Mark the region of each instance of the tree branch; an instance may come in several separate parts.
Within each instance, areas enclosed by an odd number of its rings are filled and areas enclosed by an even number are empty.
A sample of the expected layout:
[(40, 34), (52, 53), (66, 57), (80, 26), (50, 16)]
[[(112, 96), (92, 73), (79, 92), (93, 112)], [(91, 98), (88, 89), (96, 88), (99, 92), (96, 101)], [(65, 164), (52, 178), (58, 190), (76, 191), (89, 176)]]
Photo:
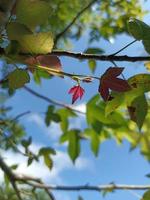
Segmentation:
[(53, 100), (47, 97), (42, 95), (37, 92), (36, 92), (30, 88), (26, 86), (24, 86), (24, 89), (30, 93), (31, 94), (41, 99), (42, 99), (47, 102), (51, 104), (58, 105), (56, 106), (64, 107), (73, 111), (81, 114), (85, 114), (85, 113), (77, 109), (70, 105), (66, 104), (56, 101)]
[[(146, 61), (150, 61), (150, 56), (130, 56), (124, 55), (120, 56), (116, 56), (112, 54), (113, 55), (102, 55), (94, 54), (90, 54), (75, 52), (56, 50), (55, 50), (50, 53), (46, 54), (49, 55), (64, 56), (69, 57), (76, 58), (74, 59), (88, 60), (92, 59), (100, 61), (117, 61), (121, 62), (122, 61), (133, 62)], [(0, 48), (0, 56), (4, 56), (5, 54), (5, 52), (3, 48)], [(19, 53), (20, 56), (31, 56), (31, 54), (29, 53)], [(0, 83), (1, 84), (6, 82), (8, 80), (1, 80)], [(36, 56), (38, 56), (37, 54)]]
[(85, 7), (79, 12), (77, 14), (73, 19), (66, 27), (64, 30), (57, 35), (56, 36), (54, 43), (55, 45), (55, 47), (58, 41), (71, 27), (82, 14), (94, 4), (97, 0), (94, 0), (92, 1)]
[(101, 185), (93, 186), (88, 185), (74, 186), (66, 186), (50, 185), (42, 184), (30, 182), (28, 182), (28, 184), (37, 188), (44, 188), (52, 190), (67, 191), (84, 191), (82, 190), (91, 191), (98, 191), (98, 192), (106, 190), (146, 190), (150, 189), (150, 185), (133, 185), (117, 184), (113, 184)]
[[(0, 167), (7, 176), (11, 183), (13, 188), (14, 188), (15, 191), (18, 198), (18, 200), (23, 200), (21, 196), (20, 192), (17, 186), (17, 182), (19, 181), (23, 181), (25, 183), (29, 185), (27, 181), (31, 180), (38, 183), (42, 185), (43, 184), (41, 180), (37, 178), (33, 178), (29, 176), (21, 176), (12, 172), (11, 168), (7, 166), (7, 165), (4, 161), (2, 157), (0, 155)], [(55, 200), (55, 198), (53, 194), (51, 193), (49, 189), (45, 188), (43, 188), (46, 192), (50, 198), (50, 200)]]
[(150, 61), (150, 56), (129, 56), (125, 55), (121, 56), (109, 55), (101, 55), (91, 54), (79, 53), (67, 51), (62, 51), (54, 50), (56, 51), (52, 51), (49, 55), (63, 56), (70, 57), (77, 59), (87, 60), (92, 59), (100, 61), (120, 61), (118, 62), (123, 61), (133, 62), (142, 61)]
[(20, 191), (19, 191), (17, 186), (15, 182), (16, 180), (15, 181), (15, 176), (11, 169), (9, 168), (3, 160), (3, 159), (0, 155), (0, 167), (7, 176), (10, 181), (13, 188), (14, 188), (14, 192), (15, 191), (17, 196), (19, 200), (22, 200), (22, 198), (20, 194)]
[[(150, 189), (150, 185), (133, 185), (117, 184), (113, 183), (104, 185), (83, 185), (73, 186), (55, 185), (49, 185), (45, 184), (38, 178), (36, 178), (29, 176), (18, 174), (13, 173), (11, 169), (7, 165), (0, 156), (0, 167), (9, 178), (14, 188), (14, 185), (16, 188), (16, 183), (25, 184), (29, 186), (33, 187), (37, 189), (44, 189), (48, 194), (51, 200), (55, 200), (54, 196), (53, 195), (50, 191), (54, 190), (63, 191), (93, 191), (100, 192), (106, 190), (148, 190)], [(16, 190), (15, 188), (16, 193), (20, 192), (19, 191), (18, 189)], [(19, 197), (18, 195), (18, 199), (21, 200)]]

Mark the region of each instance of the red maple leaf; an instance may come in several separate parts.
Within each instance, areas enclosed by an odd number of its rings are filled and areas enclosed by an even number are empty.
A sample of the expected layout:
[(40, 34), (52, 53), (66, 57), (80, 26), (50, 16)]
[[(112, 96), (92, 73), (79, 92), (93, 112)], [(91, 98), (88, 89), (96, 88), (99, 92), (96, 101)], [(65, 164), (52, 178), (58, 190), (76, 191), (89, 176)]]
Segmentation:
[(98, 90), (105, 102), (106, 101), (109, 99), (110, 95), (110, 90), (112, 90), (118, 92), (124, 92), (130, 90), (131, 88), (127, 81), (116, 77), (119, 76), (121, 74), (124, 69), (125, 68), (119, 67), (121, 68), (117, 67), (111, 67), (106, 70), (106, 71), (102, 76), (100, 82), (99, 90)]
[(69, 91), (69, 92), (67, 93), (72, 94), (72, 105), (79, 97), (81, 99), (85, 91), (80, 85), (79, 85), (72, 87)]

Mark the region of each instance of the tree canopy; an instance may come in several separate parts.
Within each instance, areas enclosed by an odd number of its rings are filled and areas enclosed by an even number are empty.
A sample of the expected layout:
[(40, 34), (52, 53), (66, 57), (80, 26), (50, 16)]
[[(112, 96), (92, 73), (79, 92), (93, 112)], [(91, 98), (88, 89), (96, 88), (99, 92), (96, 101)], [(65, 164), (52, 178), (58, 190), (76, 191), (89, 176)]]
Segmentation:
[[(42, 113), (45, 125), (49, 128), (55, 121), (59, 126), (62, 133), (58, 139), (60, 145), (67, 144), (65, 149), (74, 165), (81, 154), (83, 142), (87, 142), (90, 146), (91, 151), (97, 158), (99, 155), (100, 144), (113, 138), (119, 145), (126, 141), (130, 144), (130, 150), (138, 148), (145, 159), (150, 161), (150, 146), (149, 123), (150, 119), (149, 108), (150, 96), (149, 98), (150, 84), (150, 26), (142, 21), (143, 19), (150, 11), (143, 6), (146, 1), (132, 0), (92, 0), (73, 0), (70, 2), (66, 0), (0, 0), (0, 93), (0, 142), (1, 146), (0, 163), (0, 167), (4, 173), (4, 186), (1, 187), (2, 199), (9, 199), (14, 194), (14, 199), (36, 199), (47, 199), (56, 200), (52, 190), (68, 190), (66, 191), (93, 190), (105, 193), (120, 189), (125, 190), (146, 190), (141, 200), (148, 200), (150, 196), (150, 186), (146, 185), (120, 185), (113, 183), (107, 185), (93, 186), (88, 185), (80, 186), (60, 186), (48, 185), (38, 178), (38, 173), (36, 178), (26, 175), (21, 175), (15, 172), (17, 165), (9, 166), (3, 157), (3, 152), (14, 152), (27, 158), (26, 166), (31, 166), (34, 162), (38, 163), (42, 158), (46, 167), (51, 171), (53, 167), (53, 157), (57, 154), (57, 150), (51, 142), (48, 146), (41, 146), (36, 152), (30, 147), (34, 144), (33, 135), (24, 124), (19, 120), (32, 113), (32, 110), (27, 110), (12, 116), (13, 111), (18, 109), (11, 104), (12, 98), (18, 93), (23, 90), (39, 99), (48, 103), (47, 108)], [(68, 96), (72, 99), (69, 104), (60, 99), (64, 99), (60, 92), (59, 100), (53, 98), (53, 93), (55, 94), (55, 88), (50, 93), (52, 96), (42, 93), (42, 88), (43, 80), (47, 80), (49, 84), (64, 84), (66, 78), (73, 84), (68, 90)], [(101, 45), (103, 41), (107, 41), (111, 49), (111, 43), (114, 38), (115, 40), (126, 35), (130, 36), (132, 41), (116, 51), (108, 55), (105, 46)], [(90, 71), (90, 75), (81, 72), (78, 67), (75, 72), (70, 69), (66, 71), (62, 61), (65, 56), (69, 66), (69, 59), (73, 58), (80, 62), (87, 61), (88, 67)], [(143, 67), (140, 73), (135, 73), (131, 76), (128, 70), (128, 79), (124, 77), (124, 71), (128, 69), (121, 63), (126, 61), (133, 65), (133, 62), (142, 63)], [(123, 50), (137, 42), (142, 42), (144, 56), (138, 55), (135, 47), (134, 56), (121, 54)], [(80, 110), (76, 104), (88, 93), (88, 89), (93, 83), (94, 96), (86, 101), (86, 111)], [(76, 52), (73, 50), (77, 42), (85, 37), (87, 35), (87, 41), (86, 48), (81, 52)], [(84, 116), (84, 127), (70, 127), (71, 120), (79, 119), (81, 115)], [(102, 61), (108, 63), (101, 74), (97, 73), (98, 65)], [(35, 91), (34, 88), (40, 85), (41, 89)], [(31, 99), (26, 99), (27, 106)], [(5, 192), (9, 195), (4, 198)], [(82, 68), (86, 67), (84, 62)], [(38, 189), (42, 189), (41, 194)], [(17, 104), (22, 103), (18, 100)], [(80, 195), (79, 200), (83, 199)]]

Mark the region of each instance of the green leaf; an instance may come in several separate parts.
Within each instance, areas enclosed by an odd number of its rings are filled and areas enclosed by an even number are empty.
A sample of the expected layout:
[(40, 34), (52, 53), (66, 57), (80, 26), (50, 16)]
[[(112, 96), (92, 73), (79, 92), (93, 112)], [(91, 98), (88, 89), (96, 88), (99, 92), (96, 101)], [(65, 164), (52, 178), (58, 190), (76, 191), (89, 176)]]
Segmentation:
[(17, 169), (18, 168), (18, 164), (13, 164), (10, 168), (13, 170)]
[(143, 22), (137, 19), (130, 19), (128, 23), (128, 29), (130, 33), (135, 39), (140, 40), (150, 39), (150, 26), (149, 26)]
[(19, 40), (20, 37), (26, 34), (32, 34), (32, 32), (24, 25), (17, 22), (10, 22), (7, 26), (6, 30), (8, 35), (9, 40)]
[(17, 20), (21, 23), (25, 24), (28, 27), (32, 29), (39, 25), (45, 24), (48, 19), (48, 17), (51, 12), (51, 10), (48, 2), (40, 0), (19, 0), (16, 7), (16, 12)]
[(49, 169), (52, 169), (53, 165), (53, 162), (51, 158), (51, 155), (56, 155), (56, 154), (55, 150), (49, 147), (43, 147), (45, 148), (41, 148), (39, 151), (39, 156), (43, 156), (45, 164)]
[(98, 134), (92, 129), (86, 129), (85, 131), (85, 135), (86, 134), (90, 137), (91, 143), (91, 149), (95, 156), (98, 156), (99, 150), (99, 146), (100, 142), (99, 138), (99, 134)]
[(134, 100), (129, 108), (130, 112), (129, 111), (131, 119), (131, 120), (135, 121), (139, 129), (141, 129), (143, 124), (148, 111), (148, 105), (146, 100), (145, 95), (141, 95), (143, 96), (140, 96), (134, 99)]
[(149, 190), (145, 192), (141, 200), (149, 200), (150, 198), (150, 190)]
[(42, 155), (49, 154), (56, 155), (56, 151), (52, 148), (48, 147), (44, 147), (40, 149), (39, 153), (40, 157)]
[(150, 82), (150, 74), (138, 74), (133, 76), (128, 79), (128, 83), (132, 86), (132, 90), (129, 91), (124, 93), (125, 95), (125, 99), (127, 104), (130, 105), (133, 100), (137, 97), (140, 96), (145, 93), (149, 91), (150, 91), (150, 86), (149, 88)]
[(53, 47), (54, 42), (53, 41), (53, 37), (51, 32), (40, 32), (42, 33), (30, 34), (26, 34), (19, 37), (18, 40), (22, 48), (21, 51), (24, 53), (41, 54), (46, 54), (51, 52)]
[(65, 109), (67, 108), (63, 109), (59, 109), (57, 112), (61, 118), (60, 127), (61, 125), (61, 129), (64, 133), (65, 132), (68, 130), (69, 122), (68, 121), (70, 117), (76, 117), (77, 116), (76, 113), (69, 109)]
[(106, 116), (110, 114), (114, 111), (123, 103), (124, 99), (124, 93), (120, 93), (115, 96), (116, 95), (112, 93), (111, 96), (114, 97), (112, 100), (106, 102), (105, 113)]
[(61, 135), (59, 140), (60, 144), (64, 143), (64, 142), (68, 141), (69, 136), (68, 132), (65, 132), (65, 133)]
[(80, 150), (79, 135), (79, 130), (73, 129), (75, 130), (72, 130), (68, 131), (68, 137), (69, 141), (68, 148), (68, 153), (73, 162), (74, 163), (76, 159), (79, 155), (80, 154)]
[(100, 122), (108, 126), (110, 126), (114, 128), (117, 127), (122, 126), (126, 124), (124, 119), (120, 113), (114, 112), (110, 115), (106, 117), (105, 114), (105, 106), (106, 106), (105, 102), (101, 101), (99, 95), (96, 95), (88, 102), (86, 106), (87, 106), (87, 110), (86, 115), (87, 122), (90, 126), (91, 125), (95, 123), (95, 120)]
[(148, 53), (150, 54), (150, 38), (146, 40), (144, 40), (142, 41), (145, 49), (147, 52)]
[(87, 49), (83, 52), (85, 53), (90, 54), (103, 54), (105, 51), (103, 49), (95, 47), (91, 47)]
[(96, 68), (96, 61), (92, 59), (90, 59), (89, 61), (88, 59), (88, 64), (90, 69), (92, 73), (94, 73)]
[(51, 122), (52, 121), (53, 121), (57, 123), (61, 121), (61, 119), (58, 113), (55, 113), (55, 107), (51, 105), (52, 106), (48, 106), (48, 109), (46, 113), (45, 120), (46, 125), (49, 126)]
[(29, 157), (27, 162), (27, 166), (30, 166), (32, 163), (34, 159), (33, 157)]
[(18, 41), (12, 40), (9, 44), (5, 50), (6, 54), (9, 54), (9, 57), (6, 57), (7, 63), (15, 63), (19, 60), (17, 58), (21, 59), (21, 57), (17, 55), (19, 53), (20, 49), (20, 45)]
[(9, 88), (13, 89), (17, 89), (23, 87), (25, 84), (30, 82), (30, 77), (27, 71), (22, 69), (17, 69), (15, 70), (8, 75), (8, 80)]
[(25, 140), (24, 138), (21, 142), (21, 143), (24, 148), (28, 148), (31, 144), (32, 142), (32, 138), (30, 136), (29, 138)]

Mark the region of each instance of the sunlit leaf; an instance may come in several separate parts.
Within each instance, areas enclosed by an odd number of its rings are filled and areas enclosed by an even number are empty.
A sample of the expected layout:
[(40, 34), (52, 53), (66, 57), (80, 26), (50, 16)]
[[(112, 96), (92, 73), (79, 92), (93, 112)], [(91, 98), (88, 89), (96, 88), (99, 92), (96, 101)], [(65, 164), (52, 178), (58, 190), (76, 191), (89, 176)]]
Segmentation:
[(50, 53), (52, 51), (53, 45), (53, 37), (51, 32), (40, 32), (42, 33), (30, 34), (26, 34), (20, 37), (19, 38), (18, 40), (22, 48), (21, 51), (25, 53), (38, 54), (43, 54)]

